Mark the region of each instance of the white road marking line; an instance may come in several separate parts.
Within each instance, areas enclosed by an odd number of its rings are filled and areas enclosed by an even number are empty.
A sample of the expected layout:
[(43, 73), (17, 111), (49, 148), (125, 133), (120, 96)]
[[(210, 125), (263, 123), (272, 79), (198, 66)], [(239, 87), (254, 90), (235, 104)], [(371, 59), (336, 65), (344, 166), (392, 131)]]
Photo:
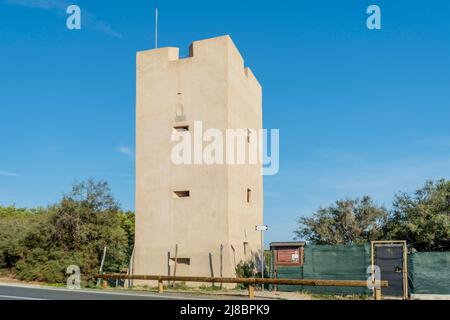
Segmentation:
[(14, 296), (0, 295), (0, 298), (14, 299), (17, 300), (45, 300), (43, 299), (27, 297)]
[[(168, 299), (187, 300), (204, 300), (200, 298), (196, 298), (177, 296), (165, 295), (143, 294), (122, 293), (116, 292), (105, 292), (97, 291), (81, 290), (59, 289), (53, 289), (51, 290), (60, 291), (67, 292), (67, 291), (75, 293), (99, 294), (116, 295), (124, 296), (145, 297), (164, 298)], [(45, 290), (47, 289), (42, 289)]]
[(100, 294), (127, 296), (141, 297), (158, 298), (178, 300), (210, 300), (207, 298), (197, 298), (186, 296), (187, 297), (181, 296), (162, 295), (156, 294), (144, 294), (146, 293), (141, 294), (127, 293), (113, 292), (109, 292), (94, 290), (85, 290), (56, 288), (36, 287), (24, 285), (2, 284), (0, 282), (0, 287), (8, 287), (25, 288), (35, 290), (42, 290), (55, 291), (77, 293), (98, 294), (102, 295)]

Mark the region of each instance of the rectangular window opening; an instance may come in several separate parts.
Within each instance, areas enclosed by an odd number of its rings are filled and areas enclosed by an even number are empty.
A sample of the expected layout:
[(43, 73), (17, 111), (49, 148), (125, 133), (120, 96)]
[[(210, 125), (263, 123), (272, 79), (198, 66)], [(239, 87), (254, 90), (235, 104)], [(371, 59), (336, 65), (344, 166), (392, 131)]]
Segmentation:
[(177, 126), (173, 127), (174, 130), (180, 132), (184, 132), (189, 131), (189, 126), (185, 125), (187, 126)]
[(243, 242), (244, 256), (246, 260), (247, 258), (247, 252), (248, 242)]
[(251, 199), (251, 189), (247, 189), (247, 203), (250, 203)]
[(174, 191), (173, 194), (174, 198), (179, 198), (190, 197), (190, 191)]
[[(190, 258), (182, 257), (178, 257), (176, 260), (177, 264), (190, 265)], [(172, 262), (173, 261), (175, 264), (175, 258), (171, 257), (173, 258), (170, 258)]]

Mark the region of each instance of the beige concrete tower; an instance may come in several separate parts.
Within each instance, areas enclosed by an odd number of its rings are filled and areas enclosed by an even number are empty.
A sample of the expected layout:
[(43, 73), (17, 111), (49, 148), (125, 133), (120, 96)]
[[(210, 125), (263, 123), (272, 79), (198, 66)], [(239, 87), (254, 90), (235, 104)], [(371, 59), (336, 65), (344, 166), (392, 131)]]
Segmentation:
[[(231, 164), (174, 164), (171, 158), (172, 149), (176, 143), (171, 141), (172, 131), (188, 131), (193, 136), (203, 133), (194, 132), (194, 122), (202, 120), (203, 132), (210, 128), (219, 129), (225, 137), (225, 129), (262, 129), (262, 89), (250, 69), (244, 67), (243, 59), (229, 36), (193, 42), (190, 48), (190, 57), (179, 58), (179, 49), (171, 47), (145, 51), (137, 53), (136, 138), (136, 236), (133, 274), (174, 274), (175, 247), (178, 247), (176, 275), (219, 276), (229, 277), (235, 275), (235, 266), (239, 261), (259, 258), (260, 246), (260, 235), (254, 228), (263, 223), (263, 186), (260, 164)], [(209, 143), (203, 142), (203, 149)]]

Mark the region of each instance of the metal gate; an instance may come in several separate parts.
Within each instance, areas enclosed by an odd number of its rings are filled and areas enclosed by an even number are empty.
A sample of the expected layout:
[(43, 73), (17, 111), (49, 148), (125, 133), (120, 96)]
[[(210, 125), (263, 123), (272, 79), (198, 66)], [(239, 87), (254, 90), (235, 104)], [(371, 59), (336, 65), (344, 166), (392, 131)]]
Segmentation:
[(372, 266), (379, 266), (381, 274), (381, 279), (389, 282), (388, 288), (383, 288), (382, 293), (383, 297), (400, 298), (406, 299), (408, 296), (407, 269), (407, 254), (406, 241), (372, 241), (371, 246)]

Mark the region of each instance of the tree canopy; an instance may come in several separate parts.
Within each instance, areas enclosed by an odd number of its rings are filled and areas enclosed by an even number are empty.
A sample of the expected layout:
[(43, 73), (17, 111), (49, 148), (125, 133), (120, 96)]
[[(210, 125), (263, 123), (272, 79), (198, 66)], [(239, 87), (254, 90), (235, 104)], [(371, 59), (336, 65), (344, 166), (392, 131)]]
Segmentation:
[(294, 231), (296, 238), (305, 240), (315, 244), (342, 244), (346, 245), (367, 243), (372, 240), (406, 240), (408, 244), (420, 251), (450, 250), (450, 181), (440, 180), (435, 182), (431, 181), (426, 182), (424, 186), (412, 194), (402, 193), (395, 196), (391, 210), (387, 210), (383, 207), (374, 204), (370, 197), (366, 196), (361, 199), (355, 199), (339, 200), (329, 207), (321, 208), (309, 217), (300, 217), (298, 229)]
[(59, 203), (44, 209), (32, 210), (18, 209), (14, 207), (0, 208), (0, 268), (8, 268), (14, 272), (18, 278), (26, 280), (34, 280), (61, 283), (65, 281), (66, 277), (65, 270), (70, 265), (78, 265), (85, 280), (92, 283), (93, 275), (97, 274), (104, 246), (108, 247), (105, 263), (105, 271), (118, 272), (122, 267), (127, 267), (132, 250), (134, 239), (134, 213), (121, 211), (119, 205), (112, 195), (107, 182), (90, 180), (84, 182), (76, 183), (68, 194), (64, 195)]
[(387, 239), (400, 239), (405, 240), (416, 249), (420, 251), (427, 251), (450, 250), (450, 181), (440, 180), (435, 182), (431, 181), (426, 182), (424, 186), (413, 194), (402, 193), (396, 196), (394, 200), (393, 206), (381, 236)]
[(365, 243), (376, 238), (379, 231), (382, 226), (382, 221), (387, 217), (387, 212), (383, 207), (379, 207), (374, 204), (370, 197), (366, 196), (361, 199), (349, 200), (338, 200), (331, 206), (325, 208), (321, 208), (310, 217), (301, 217), (299, 220), (299, 227), (295, 232), (297, 238), (304, 239), (315, 244), (331, 244), (333, 245), (346, 244), (344, 245)]

